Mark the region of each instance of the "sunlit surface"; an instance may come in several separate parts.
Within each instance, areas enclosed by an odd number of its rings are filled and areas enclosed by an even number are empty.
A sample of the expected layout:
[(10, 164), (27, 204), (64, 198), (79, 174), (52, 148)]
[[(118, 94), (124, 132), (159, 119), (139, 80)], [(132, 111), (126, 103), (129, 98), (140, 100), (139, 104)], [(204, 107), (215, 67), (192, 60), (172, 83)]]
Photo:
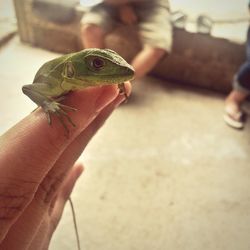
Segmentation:
[(86, 7), (90, 7), (103, 1), (101, 0), (80, 0), (80, 4)]
[[(190, 21), (186, 26), (187, 30), (194, 32), (197, 30), (194, 22), (199, 14), (204, 14), (210, 17), (214, 20), (226, 20), (230, 19), (232, 20), (242, 18), (249, 18), (248, 4), (248, 0), (229, 0), (203, 0), (199, 1), (195, 0), (170, 0), (172, 11), (180, 10), (187, 14)], [(236, 24), (214, 24), (212, 31), (212, 35), (220, 37), (224, 37), (230, 39), (242, 42), (245, 41), (246, 36), (246, 32), (248, 25), (248, 21)]]

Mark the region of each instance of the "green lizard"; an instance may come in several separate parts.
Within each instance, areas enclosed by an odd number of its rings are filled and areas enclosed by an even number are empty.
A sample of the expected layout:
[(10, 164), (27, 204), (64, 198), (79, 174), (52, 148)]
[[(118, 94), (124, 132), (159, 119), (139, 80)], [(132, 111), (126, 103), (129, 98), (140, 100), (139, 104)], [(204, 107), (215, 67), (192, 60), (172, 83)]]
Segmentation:
[(63, 119), (64, 116), (72, 126), (75, 126), (65, 110), (66, 109), (73, 111), (77, 109), (64, 105), (59, 102), (64, 99), (66, 94), (71, 91), (77, 90), (93, 86), (97, 86), (114, 84), (118, 84), (121, 93), (125, 94), (126, 98), (127, 98), (124, 82), (133, 78), (134, 74), (134, 69), (120, 56), (115, 52), (109, 49), (86, 49), (75, 53), (67, 54), (47, 62), (40, 68), (36, 74), (32, 84), (22, 86), (22, 92), (38, 105), (42, 107), (47, 116), (48, 122), (51, 125), (51, 119), (50, 114), (57, 114), (68, 135), (69, 131)]

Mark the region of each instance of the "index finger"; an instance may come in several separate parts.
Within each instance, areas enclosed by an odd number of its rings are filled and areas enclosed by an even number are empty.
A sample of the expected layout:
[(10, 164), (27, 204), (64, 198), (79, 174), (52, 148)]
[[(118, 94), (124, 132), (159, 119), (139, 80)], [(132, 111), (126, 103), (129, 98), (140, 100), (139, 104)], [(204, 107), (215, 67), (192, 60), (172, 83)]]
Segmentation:
[(93, 88), (78, 92), (73, 93), (67, 97), (67, 105), (78, 108), (78, 111), (71, 114), (72, 120), (77, 124), (77, 128), (72, 128), (69, 138), (66, 138), (64, 129), (58, 120), (54, 119), (52, 127), (48, 125), (45, 114), (39, 110), (30, 114), (15, 126), (0, 137), (0, 203), (3, 206), (7, 205), (8, 209), (0, 206), (0, 243), (7, 233), (5, 229), (13, 224), (21, 213), (27, 206), (34, 196), (41, 182), (67, 147), (95, 118), (101, 111), (120, 94), (116, 86), (105, 86), (103, 87)]
[(16, 177), (31, 182), (40, 182), (57, 159), (60, 154), (81, 131), (89, 125), (89, 124), (103, 108), (118, 96), (118, 90), (116, 86), (104, 86), (102, 87), (92, 88), (77, 92), (74, 92), (67, 97), (67, 105), (77, 108), (77, 111), (70, 113), (71, 118), (77, 126), (76, 128), (70, 128), (71, 130), (69, 138), (66, 138), (64, 134), (65, 132), (58, 119), (52, 119), (52, 126), (49, 126), (45, 116), (41, 109), (37, 110), (26, 117), (20, 122), (0, 137), (0, 179), (5, 179)]

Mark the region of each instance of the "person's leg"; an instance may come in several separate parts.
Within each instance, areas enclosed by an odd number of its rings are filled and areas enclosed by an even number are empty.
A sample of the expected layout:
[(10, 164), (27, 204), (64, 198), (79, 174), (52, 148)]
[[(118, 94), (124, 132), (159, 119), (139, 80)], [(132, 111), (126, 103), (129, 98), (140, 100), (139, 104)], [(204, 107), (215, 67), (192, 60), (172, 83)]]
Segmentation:
[(157, 63), (161, 60), (163, 56), (170, 52), (172, 43), (172, 28), (170, 23), (168, 19), (169, 13), (169, 5), (167, 0), (160, 4), (155, 1), (149, 1), (146, 3), (139, 3), (134, 5), (137, 14), (140, 21), (138, 25), (141, 39), (143, 45), (143, 49), (139, 52), (133, 60), (132, 65), (135, 69), (135, 75), (137, 78), (145, 75), (155, 67)]
[(104, 42), (105, 34), (104, 30), (100, 27), (94, 24), (83, 24), (81, 30), (81, 37), (82, 43), (84, 48), (104, 48)]
[(136, 56), (131, 63), (135, 70), (135, 78), (139, 78), (145, 76), (157, 63), (165, 54), (166, 52), (165, 50), (160, 48), (156, 48), (146, 45)]
[(249, 95), (250, 93), (250, 65), (249, 61), (246, 61), (240, 68), (237, 74), (234, 79), (233, 85), (233, 89), (227, 97), (225, 101), (225, 110), (224, 119), (226, 123), (230, 126), (234, 128), (243, 128), (244, 126), (244, 113), (242, 109), (242, 105), (243, 103)]
[(230, 114), (231, 116), (237, 120), (241, 119), (240, 118), (240, 113), (242, 113), (241, 107), (243, 103), (249, 94), (250, 92), (250, 65), (249, 61), (246, 61), (240, 68), (237, 74), (234, 79), (233, 85), (233, 89), (226, 99), (225, 103), (226, 107), (225, 105), (226, 112)]
[(241, 129), (244, 127), (245, 119), (244, 120), (245, 114), (242, 109), (242, 105), (246, 98), (247, 98), (248, 94), (245, 92), (240, 91), (240, 90), (235, 89), (233, 90), (232, 90), (226, 99), (225, 104), (225, 112), (223, 117), (226, 124), (236, 129)]
[(83, 17), (81, 21), (81, 36), (82, 44), (84, 48), (104, 48), (105, 46), (104, 42), (106, 33), (112, 29), (114, 25), (115, 19), (114, 21), (115, 15), (115, 9), (110, 6), (108, 6), (103, 3), (96, 5), (83, 15)]
[(225, 101), (225, 109), (228, 114), (234, 119), (237, 121), (238, 121), (241, 119), (242, 115), (242, 108), (241, 108), (243, 103), (246, 99), (249, 93), (243, 92), (235, 89), (230, 92)]

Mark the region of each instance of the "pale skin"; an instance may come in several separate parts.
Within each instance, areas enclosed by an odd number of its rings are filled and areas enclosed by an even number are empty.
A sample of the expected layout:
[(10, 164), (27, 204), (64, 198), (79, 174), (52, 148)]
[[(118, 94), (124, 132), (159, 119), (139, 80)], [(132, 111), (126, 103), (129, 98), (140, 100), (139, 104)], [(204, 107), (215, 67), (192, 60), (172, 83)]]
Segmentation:
[[(131, 63), (135, 71), (135, 78), (140, 78), (144, 76), (152, 70), (157, 63), (167, 52), (163, 49), (150, 46), (152, 45), (145, 44), (140, 52), (134, 58)], [(96, 25), (92, 24), (85, 24), (82, 28), (81, 33), (82, 43), (85, 48), (104, 48), (105, 46), (104, 41), (106, 33), (102, 28)], [(120, 5), (118, 9), (121, 22), (127, 25), (131, 25), (137, 22), (137, 17), (131, 5), (130, 5), (124, 1), (124, 4)], [(111, 4), (115, 4), (115, 1), (105, 1)]]
[[(78, 112), (70, 112), (70, 115), (77, 125), (75, 128), (70, 127), (69, 137), (65, 139), (64, 130), (59, 121), (52, 116), (52, 126), (48, 126), (46, 117), (40, 108), (30, 114), (8, 131), (0, 137), (0, 249), (14, 249), (23, 250), (32, 249), (41, 250), (48, 249), (51, 238), (61, 217), (65, 204), (68, 199), (76, 181), (82, 172), (84, 167), (80, 164), (76, 164), (72, 169), (72, 167), (93, 136), (117, 106), (124, 101), (124, 96), (119, 94), (119, 91), (115, 85), (97, 87), (89, 88), (82, 91), (74, 91), (68, 95), (63, 104), (76, 107)], [(129, 83), (126, 83), (126, 92), (130, 93), (131, 88)], [(73, 222), (72, 223), (72, 234), (74, 233)]]

